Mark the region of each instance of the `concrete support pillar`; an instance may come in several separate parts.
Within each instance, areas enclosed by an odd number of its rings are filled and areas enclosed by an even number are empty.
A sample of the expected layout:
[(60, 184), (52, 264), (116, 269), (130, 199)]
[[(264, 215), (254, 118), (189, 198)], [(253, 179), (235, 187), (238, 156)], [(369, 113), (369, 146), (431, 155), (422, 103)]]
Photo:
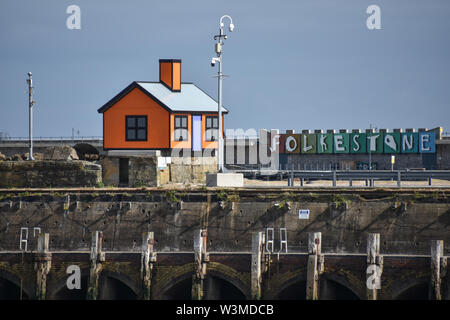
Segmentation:
[(91, 252), (90, 256), (91, 264), (90, 271), (88, 288), (87, 293), (87, 300), (98, 300), (99, 289), (98, 291), (99, 278), (102, 268), (102, 264), (105, 260), (105, 255), (103, 251), (102, 253), (102, 248), (103, 232), (99, 231), (95, 231), (92, 233)]
[(443, 290), (442, 279), (446, 276), (447, 264), (447, 258), (443, 254), (444, 244), (443, 240), (432, 240), (431, 245), (431, 271), (430, 294), (430, 300), (442, 300), (444, 294)]
[(324, 257), (321, 253), (321, 231), (316, 233), (309, 233), (308, 244), (308, 257), (307, 272), (306, 295), (306, 300), (319, 300), (319, 276), (323, 273), (324, 269)]
[(206, 268), (209, 261), (209, 257), (206, 250), (207, 238), (207, 229), (199, 229), (194, 235), (194, 252), (195, 266), (196, 270), (192, 281), (192, 300), (202, 300), (204, 295), (204, 282), (206, 275)]
[(45, 300), (46, 296), (46, 288), (47, 276), (50, 271), (51, 267), (52, 254), (49, 251), (49, 233), (39, 234), (38, 238), (37, 247), (37, 251), (34, 255), (34, 268), (36, 271), (36, 300)]
[(252, 247), (251, 282), (251, 299), (255, 300), (259, 300), (261, 298), (262, 290), (262, 268), (264, 244), (264, 232), (256, 232), (252, 234)]
[(380, 234), (376, 233), (369, 233), (367, 240), (367, 263), (366, 278), (367, 296), (367, 300), (378, 300), (378, 292), (381, 288), (381, 276), (383, 269), (383, 256), (380, 255)]
[(141, 269), (142, 291), (141, 298), (144, 300), (151, 300), (151, 285), (153, 266), (157, 259), (156, 254), (154, 251), (154, 232), (144, 232), (142, 235), (141, 265)]

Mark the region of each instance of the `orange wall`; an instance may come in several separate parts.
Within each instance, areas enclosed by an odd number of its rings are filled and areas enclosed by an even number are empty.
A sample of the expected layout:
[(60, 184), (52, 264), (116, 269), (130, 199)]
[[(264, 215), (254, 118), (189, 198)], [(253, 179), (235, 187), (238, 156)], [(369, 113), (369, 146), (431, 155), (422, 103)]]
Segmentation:
[[(103, 113), (104, 121), (104, 149), (142, 149), (165, 148), (169, 148), (169, 112), (154, 101), (139, 89), (135, 88), (113, 106)], [(147, 141), (126, 141), (125, 126), (125, 115), (147, 115), (148, 126), (147, 137)]]
[(163, 82), (173, 90), (177, 91), (181, 90), (181, 63), (177, 62), (160, 62), (160, 73), (161, 81)]
[(174, 65), (172, 66), (173, 70), (172, 69), (173, 73), (172, 75), (173, 77), (173, 90), (181, 90), (181, 63), (177, 62), (172, 64)]
[[(217, 113), (213, 114), (203, 114), (202, 117), (202, 148), (204, 149), (209, 148), (213, 148), (217, 149), (218, 147), (218, 141), (206, 141), (206, 117), (209, 116), (217, 116)], [(224, 114), (222, 114), (222, 129), (224, 129), (224, 125), (223, 127), (224, 121)]]
[(161, 62), (160, 65), (160, 80), (166, 84), (167, 86), (172, 87), (172, 64), (169, 62)]
[[(192, 115), (187, 113), (173, 113), (170, 115), (171, 119), (171, 125), (170, 129), (171, 135), (170, 134), (171, 144), (171, 148), (191, 148), (192, 144)], [(188, 140), (186, 141), (176, 141), (174, 136), (175, 132), (175, 118), (176, 114), (178, 116), (187, 116), (188, 126)]]

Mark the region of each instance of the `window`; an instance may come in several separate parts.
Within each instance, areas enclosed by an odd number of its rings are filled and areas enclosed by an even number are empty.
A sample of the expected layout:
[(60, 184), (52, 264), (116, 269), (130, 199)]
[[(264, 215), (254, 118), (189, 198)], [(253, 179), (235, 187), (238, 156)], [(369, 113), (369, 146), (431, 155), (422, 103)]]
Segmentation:
[(147, 141), (147, 116), (126, 116), (126, 141)]
[(206, 119), (206, 141), (217, 141), (218, 139), (218, 117), (216, 116), (207, 116)]
[(175, 134), (174, 132), (175, 138), (174, 136), (175, 141), (187, 141), (188, 139), (188, 117), (186, 116), (175, 116)]

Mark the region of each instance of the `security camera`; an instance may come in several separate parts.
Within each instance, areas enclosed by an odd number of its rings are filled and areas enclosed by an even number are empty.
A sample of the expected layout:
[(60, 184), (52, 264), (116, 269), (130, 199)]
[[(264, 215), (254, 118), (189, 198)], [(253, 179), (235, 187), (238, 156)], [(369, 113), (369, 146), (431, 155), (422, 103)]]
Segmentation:
[(211, 66), (214, 67), (216, 62), (220, 61), (219, 58), (213, 57), (211, 61)]

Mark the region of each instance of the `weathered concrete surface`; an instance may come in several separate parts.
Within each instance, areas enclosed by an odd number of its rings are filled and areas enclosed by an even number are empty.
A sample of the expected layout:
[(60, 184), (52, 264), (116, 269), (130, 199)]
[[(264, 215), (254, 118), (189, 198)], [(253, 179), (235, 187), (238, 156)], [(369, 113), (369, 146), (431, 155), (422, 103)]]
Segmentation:
[[(251, 251), (251, 232), (257, 232), (269, 227), (278, 228), (287, 228), (289, 251), (307, 252), (307, 233), (322, 231), (323, 242), (322, 251), (337, 253), (365, 253), (365, 244), (367, 233), (381, 233), (381, 249), (382, 253), (429, 254), (429, 240), (440, 239), (446, 242), (445, 252), (449, 251), (450, 235), (450, 210), (449, 189), (317, 189), (300, 190), (286, 189), (225, 189), (203, 188), (183, 190), (155, 188), (125, 189), (105, 188), (101, 189), (59, 190), (29, 189), (25, 192), (7, 189), (0, 192), (0, 231), (0, 250), (10, 250), (18, 248), (20, 226), (40, 227), (51, 235), (50, 248), (54, 250), (77, 250), (89, 247), (90, 231), (97, 230), (104, 232), (105, 248), (112, 250), (130, 250), (140, 245), (141, 233), (150, 229), (155, 232), (156, 248), (160, 251), (180, 251), (192, 249), (193, 229), (208, 227), (209, 249), (213, 251)], [(298, 209), (310, 209), (310, 220), (298, 220)], [(68, 194), (70, 198), (68, 211), (64, 208)]]
[(105, 185), (119, 186), (119, 164), (120, 158), (116, 157), (105, 157), (100, 161), (102, 168), (102, 180)]
[[(140, 297), (142, 289), (142, 232), (154, 232), (154, 249), (157, 255), (151, 276), (151, 299), (165, 299), (180, 297), (190, 298), (192, 277), (196, 270), (194, 262), (194, 234), (202, 228), (208, 231), (206, 250), (208, 254), (205, 284), (214, 283), (211, 290), (205, 292), (205, 297), (238, 297), (251, 298), (252, 233), (275, 228), (274, 252), (263, 259), (261, 291), (262, 299), (306, 299), (306, 289), (309, 233), (322, 232), (321, 250), (323, 265), (317, 294), (319, 299), (352, 298), (366, 299), (367, 258), (366, 245), (369, 233), (380, 233), (380, 253), (384, 258), (379, 299), (394, 299), (403, 296), (418, 284), (427, 286), (431, 279), (430, 254), (431, 240), (444, 240), (443, 257), (450, 254), (450, 189), (310, 189), (306, 190), (280, 189), (222, 189), (206, 188), (175, 190), (158, 188), (122, 189), (42, 189), (0, 190), (0, 278), (6, 278), (17, 284), (21, 278), (24, 291), (32, 297), (35, 291), (36, 273), (33, 268), (33, 254), (29, 250), (35, 250), (37, 238), (33, 236), (33, 227), (50, 234), (49, 250), (52, 254), (51, 269), (47, 277), (47, 299), (59, 299), (77, 294), (79, 298), (86, 297), (87, 292), (65, 292), (66, 269), (69, 264), (78, 264), (82, 271), (82, 283), (87, 286), (91, 264), (90, 257), (92, 231), (102, 231), (105, 256), (99, 276), (99, 299), (121, 297), (113, 288), (117, 279), (127, 288), (128, 296)], [(24, 227), (29, 229), (28, 248), (23, 261), (19, 249), (20, 229)], [(278, 228), (287, 228), (288, 252), (277, 255), (279, 248)], [(311, 210), (309, 220), (298, 220), (298, 208)], [(448, 299), (449, 277), (442, 279), (442, 297)], [(236, 289), (234, 294), (220, 284), (224, 281)], [(440, 269), (443, 275), (449, 269), (446, 265)]]
[(34, 161), (4, 161), (0, 162), (0, 187), (16, 188), (25, 187), (71, 187), (94, 186), (101, 182), (101, 166), (85, 161), (79, 161), (38, 160)]
[(206, 177), (206, 186), (209, 187), (243, 187), (244, 185), (244, 178), (242, 173), (214, 173), (212, 174), (207, 174)]
[(170, 172), (170, 182), (174, 183), (195, 184), (206, 184), (206, 175), (209, 173), (217, 173), (217, 165), (215, 157), (194, 157), (186, 158), (176, 157), (172, 157), (172, 163), (168, 165)]

